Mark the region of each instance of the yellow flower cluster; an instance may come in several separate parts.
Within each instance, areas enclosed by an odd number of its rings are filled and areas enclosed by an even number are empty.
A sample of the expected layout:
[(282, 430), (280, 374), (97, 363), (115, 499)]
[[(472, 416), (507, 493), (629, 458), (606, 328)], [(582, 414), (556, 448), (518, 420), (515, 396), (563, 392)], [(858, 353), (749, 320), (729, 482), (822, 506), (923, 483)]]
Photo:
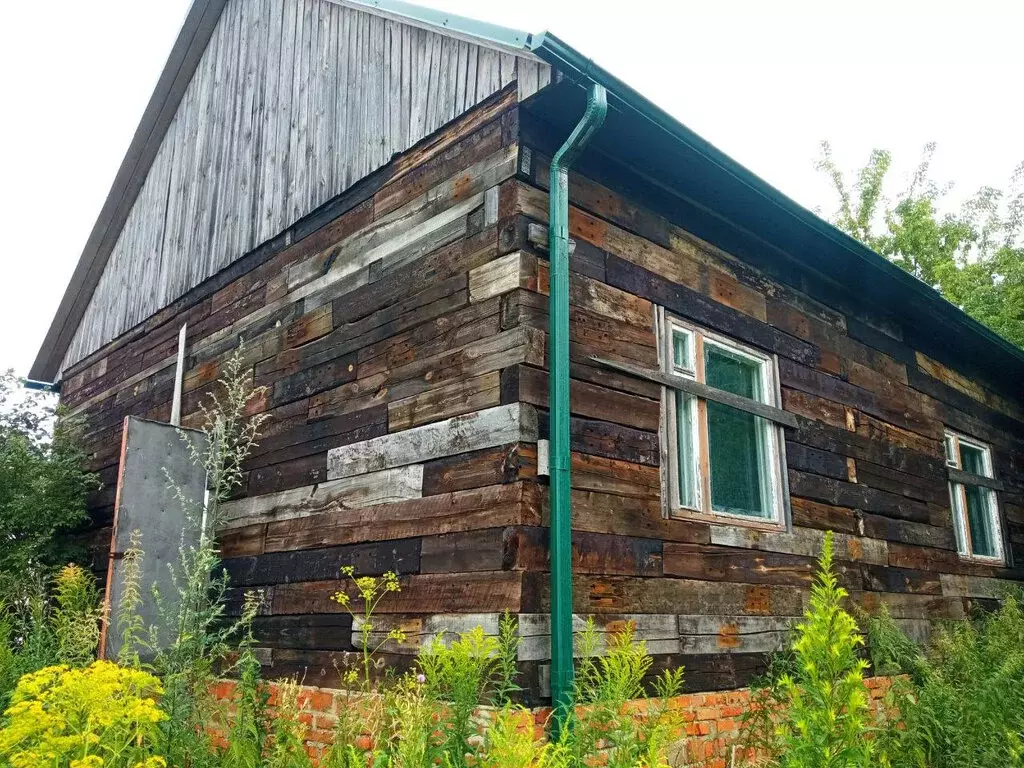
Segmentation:
[(14, 768), (36, 768), (43, 765), (65, 768), (167, 768), (164, 760), (151, 754), (158, 723), (166, 717), (157, 706), (156, 699), (162, 692), (159, 680), (142, 670), (124, 668), (107, 661), (97, 661), (85, 668), (75, 669), (63, 666), (48, 667), (20, 679), (6, 714), (9, 723), (0, 732), (0, 764), (5, 760)]

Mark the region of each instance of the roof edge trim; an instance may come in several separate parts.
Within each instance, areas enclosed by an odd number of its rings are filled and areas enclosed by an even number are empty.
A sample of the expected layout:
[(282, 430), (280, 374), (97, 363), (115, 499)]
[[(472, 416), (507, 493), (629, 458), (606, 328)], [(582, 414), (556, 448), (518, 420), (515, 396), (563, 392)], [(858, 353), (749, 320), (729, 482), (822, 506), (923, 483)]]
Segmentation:
[(461, 40), (478, 43), (483, 42), (512, 54), (536, 58), (530, 47), (533, 35), (525, 31), (481, 21), (397, 0), (326, 0), (333, 3), (430, 30), (442, 31)]
[(576, 84), (586, 86), (585, 80), (592, 80), (605, 86), (609, 93), (610, 106), (634, 112), (725, 171), (786, 215), (795, 219), (880, 274), (879, 279), (894, 280), (906, 290), (928, 303), (943, 321), (960, 326), (1024, 364), (1024, 351), (966, 313), (943, 297), (934, 289), (804, 207), (690, 130), (664, 110), (550, 32), (546, 31), (533, 37), (530, 48), (573, 82), (572, 72), (576, 74)]

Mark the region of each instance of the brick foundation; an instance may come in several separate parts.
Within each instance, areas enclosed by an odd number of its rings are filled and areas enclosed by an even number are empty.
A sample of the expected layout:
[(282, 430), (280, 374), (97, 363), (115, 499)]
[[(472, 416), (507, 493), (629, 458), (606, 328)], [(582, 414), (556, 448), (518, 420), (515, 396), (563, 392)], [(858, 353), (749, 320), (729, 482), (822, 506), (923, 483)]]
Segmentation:
[[(682, 711), (687, 733), (685, 743), (675, 756), (673, 764), (681, 767), (724, 768), (733, 765), (733, 751), (739, 749), (738, 742), (742, 717), (750, 703), (750, 689), (745, 688), (722, 692), (684, 694), (671, 700), (669, 706)], [(334, 689), (311, 687), (302, 687), (299, 694), (300, 722), (307, 728), (306, 746), (314, 761), (319, 760), (330, 743), (335, 725), (340, 692)], [(887, 677), (876, 677), (865, 680), (873, 701), (881, 700), (892, 683)], [(214, 689), (214, 696), (219, 702), (229, 703), (234, 700), (236, 683), (222, 680)], [(535, 723), (543, 725), (551, 714), (550, 707), (532, 708)], [(270, 682), (270, 707), (276, 706), (279, 693), (279, 684)], [(481, 708), (480, 722), (487, 723), (488, 710)], [(215, 732), (214, 737), (223, 743), (223, 735)]]

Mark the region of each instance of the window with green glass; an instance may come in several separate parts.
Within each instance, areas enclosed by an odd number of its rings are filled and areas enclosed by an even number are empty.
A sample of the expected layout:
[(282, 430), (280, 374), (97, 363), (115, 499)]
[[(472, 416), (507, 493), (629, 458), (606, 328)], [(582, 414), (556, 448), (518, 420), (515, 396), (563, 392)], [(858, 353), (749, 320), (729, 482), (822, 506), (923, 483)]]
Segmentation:
[(945, 438), (947, 466), (978, 477), (978, 483), (949, 481), (949, 491), (955, 531), (959, 552), (963, 557), (1000, 561), (1004, 560), (995, 490), (982, 484), (983, 480), (993, 478), (991, 450), (987, 445), (956, 433), (947, 431)]
[[(671, 422), (670, 449), (674, 508), (710, 515), (733, 516), (757, 521), (776, 522), (781, 520), (781, 476), (778, 427), (770, 421), (733, 407), (676, 390), (669, 393)], [(750, 400), (775, 406), (778, 400), (772, 358), (740, 344), (671, 320), (666, 345), (666, 357), (673, 373)]]

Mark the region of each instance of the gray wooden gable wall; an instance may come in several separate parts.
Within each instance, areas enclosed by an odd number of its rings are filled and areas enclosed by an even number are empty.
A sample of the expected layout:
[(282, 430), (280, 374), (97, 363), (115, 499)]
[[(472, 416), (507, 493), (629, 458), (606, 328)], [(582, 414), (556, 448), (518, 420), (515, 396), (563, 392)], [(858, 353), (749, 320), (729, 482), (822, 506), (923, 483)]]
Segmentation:
[(518, 78), (522, 98), (548, 83), (549, 66), (526, 54), (518, 55), (347, 7), (333, 0), (231, 0), (227, 5), (131, 211), (61, 366), (65, 369), (134, 326), (374, 170), (457, 116)]

